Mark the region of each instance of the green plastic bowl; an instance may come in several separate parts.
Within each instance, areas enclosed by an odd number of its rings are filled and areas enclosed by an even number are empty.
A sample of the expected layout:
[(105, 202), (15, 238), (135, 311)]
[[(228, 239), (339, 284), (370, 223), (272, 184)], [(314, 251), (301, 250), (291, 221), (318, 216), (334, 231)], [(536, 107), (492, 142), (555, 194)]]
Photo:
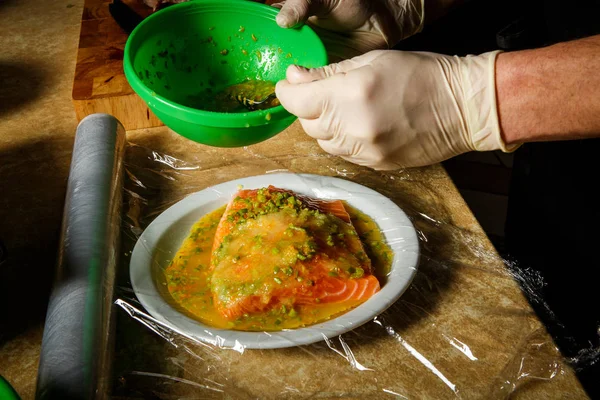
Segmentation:
[(0, 399), (3, 400), (20, 400), (19, 396), (12, 386), (0, 375)]
[(326, 49), (314, 31), (305, 25), (298, 29), (283, 29), (276, 24), (277, 9), (262, 4), (244, 0), (195, 0), (165, 8), (142, 21), (129, 36), (124, 53), (124, 71), (129, 84), (163, 123), (177, 133), (196, 142), (219, 147), (236, 147), (254, 144), (270, 138), (287, 128), (296, 118), (279, 105), (270, 109), (241, 113), (224, 113), (207, 111), (190, 107), (194, 99), (208, 88), (216, 92), (228, 86), (249, 79), (257, 79), (275, 82), (285, 78), (285, 71), (289, 65), (294, 64), (312, 68), (327, 65)]

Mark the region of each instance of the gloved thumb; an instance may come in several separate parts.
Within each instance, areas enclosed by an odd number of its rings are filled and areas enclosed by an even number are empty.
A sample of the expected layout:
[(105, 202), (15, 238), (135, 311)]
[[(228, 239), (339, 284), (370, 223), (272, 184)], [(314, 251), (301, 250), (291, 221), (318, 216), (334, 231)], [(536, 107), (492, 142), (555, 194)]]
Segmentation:
[(306, 21), (310, 16), (310, 0), (287, 0), (282, 6), (280, 11), (276, 17), (276, 21), (278, 25), (284, 28), (292, 28)]
[(286, 72), (286, 79), (293, 84), (298, 84), (311, 82), (324, 79), (339, 73), (345, 73), (358, 68), (367, 64), (380, 55), (382, 51), (373, 51), (366, 54), (347, 60), (337, 63), (330, 64), (326, 66), (319, 68), (310, 69), (294, 65), (289, 66)]

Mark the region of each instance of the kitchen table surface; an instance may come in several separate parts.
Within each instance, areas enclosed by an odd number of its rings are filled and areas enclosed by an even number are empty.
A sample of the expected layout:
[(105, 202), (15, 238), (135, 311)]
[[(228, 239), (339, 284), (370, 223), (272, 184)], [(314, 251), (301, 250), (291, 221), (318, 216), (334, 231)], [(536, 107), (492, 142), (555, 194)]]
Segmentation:
[[(25, 400), (34, 397), (45, 310), (54, 269), (69, 165), (77, 122), (71, 99), (71, 94), (83, 3), (78, 0), (58, 0), (47, 2), (28, 0), (8, 0), (0, 3), (0, 147), (0, 239), (7, 249), (8, 260), (0, 266), (0, 294), (2, 314), (0, 325), (0, 375), (4, 376)], [(494, 250), (478, 223), (441, 166), (434, 166), (417, 172), (422, 176), (430, 176), (436, 180), (435, 187), (455, 226), (470, 232), (481, 247), (493, 254)], [(571, 369), (563, 366), (558, 374), (542, 384), (521, 386), (515, 394), (520, 398), (587, 398)], [(129, 139), (158, 150), (183, 156), (204, 150), (202, 146), (182, 139), (165, 128), (152, 128), (127, 134)], [(279, 137), (260, 145), (264, 154), (275, 154), (283, 140), (295, 140), (312, 146), (297, 123)], [(522, 313), (533, 313), (515, 281), (500, 289)], [(501, 265), (500, 257), (494, 257), (489, 264)], [(491, 295), (480, 301), (495, 301)], [(427, 378), (435, 382), (438, 378), (431, 374)], [(448, 299), (459, 294), (447, 293)], [(543, 340), (551, 341), (544, 332)]]

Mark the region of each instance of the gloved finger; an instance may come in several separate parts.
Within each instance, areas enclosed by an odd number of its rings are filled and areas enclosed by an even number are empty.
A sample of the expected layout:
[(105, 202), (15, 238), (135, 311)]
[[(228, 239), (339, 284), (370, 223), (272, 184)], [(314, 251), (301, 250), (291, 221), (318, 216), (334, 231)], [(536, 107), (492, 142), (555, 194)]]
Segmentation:
[(313, 1), (305, 0), (286, 0), (276, 18), (276, 21), (279, 26), (285, 28), (292, 28), (306, 21), (311, 15), (311, 3), (315, 3)]
[(382, 53), (378, 51), (374, 51), (351, 59), (342, 61), (338, 63), (333, 63), (323, 67), (310, 69), (295, 65), (290, 65), (286, 71), (286, 79), (291, 83), (296, 84), (307, 83), (327, 78), (336, 74), (345, 73), (358, 68), (369, 63), (380, 55)]
[(286, 110), (300, 118), (307, 119), (318, 119), (321, 114), (328, 95), (321, 82), (298, 84), (293, 84), (286, 80), (276, 83), (276, 95), (280, 102)]
[(300, 119), (300, 122), (305, 132), (310, 136), (315, 139), (322, 140), (331, 140), (334, 136), (333, 132), (328, 131), (328, 130), (323, 128), (323, 125), (320, 119)]
[(309, 83), (314, 81), (321, 80), (339, 73), (346, 72), (342, 65), (341, 67), (340, 64), (331, 64), (322, 68), (310, 69), (294, 65), (290, 65), (286, 71), (286, 77), (289, 82), (295, 84)]
[(340, 144), (333, 140), (317, 140), (317, 142), (322, 149), (326, 152), (332, 155), (344, 157), (348, 157), (351, 155), (350, 152), (351, 150), (339, 145)]
[(379, 171), (383, 171), (396, 170), (404, 168), (402, 165), (397, 162), (392, 161), (388, 160), (381, 160), (373, 159), (369, 157), (364, 157), (353, 155), (347, 156), (340, 156), (345, 160), (354, 164), (370, 168)]
[(373, 164), (368, 160), (363, 159), (363, 158), (351, 155), (340, 155), (340, 159), (341, 158), (353, 164), (378, 170), (378, 168), (374, 168), (371, 164)]

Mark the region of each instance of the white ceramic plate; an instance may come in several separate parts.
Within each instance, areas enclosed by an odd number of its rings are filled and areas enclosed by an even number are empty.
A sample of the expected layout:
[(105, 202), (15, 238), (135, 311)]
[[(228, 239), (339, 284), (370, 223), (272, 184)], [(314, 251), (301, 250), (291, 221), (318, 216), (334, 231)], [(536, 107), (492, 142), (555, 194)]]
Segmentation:
[[(283, 348), (313, 343), (345, 333), (371, 320), (384, 311), (398, 299), (410, 284), (416, 272), (419, 255), (419, 244), (416, 231), (406, 214), (390, 200), (377, 192), (358, 184), (337, 178), (305, 174), (278, 173), (245, 178), (220, 184), (190, 195), (169, 208), (156, 218), (142, 234), (133, 250), (130, 266), (130, 277), (134, 292), (141, 303), (154, 318), (180, 333), (198, 340), (223, 347), (246, 348)], [(392, 268), (380, 291), (358, 307), (332, 320), (307, 327), (276, 332), (245, 332), (213, 328), (188, 317), (171, 306), (163, 296), (169, 296), (164, 285), (165, 279), (162, 272), (176, 253), (192, 227), (202, 216), (227, 203), (238, 189), (238, 184), (247, 189), (265, 187), (271, 185), (322, 199), (341, 199), (373, 218), (384, 233), (387, 242), (394, 252)]]

